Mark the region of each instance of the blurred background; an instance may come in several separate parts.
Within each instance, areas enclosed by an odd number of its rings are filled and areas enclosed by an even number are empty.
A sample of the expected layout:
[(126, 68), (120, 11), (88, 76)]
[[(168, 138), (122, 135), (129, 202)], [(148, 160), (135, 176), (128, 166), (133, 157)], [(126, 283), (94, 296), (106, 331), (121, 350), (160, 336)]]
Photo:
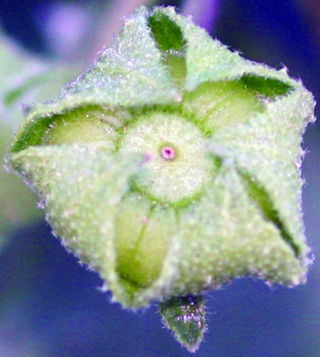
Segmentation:
[[(101, 293), (98, 288), (103, 284), (99, 277), (82, 266), (60, 244), (52, 235), (49, 227), (39, 213), (38, 223), (32, 223), (27, 219), (16, 229), (7, 229), (7, 242), (0, 252), (0, 357), (111, 356), (185, 356), (189, 355), (173, 338), (168, 330), (164, 329), (156, 305), (137, 313), (124, 310), (118, 305), (110, 303), (110, 295)], [(278, 68), (287, 67), (290, 75), (301, 80), (317, 99), (320, 95), (320, 0), (202, 0), (169, 1), (109, 0), (46, 1), (36, 0), (0, 0), (0, 22), (3, 32), (25, 49), (30, 57), (37, 55), (67, 67), (76, 63), (79, 69), (73, 77), (95, 58), (102, 48), (111, 44), (116, 35), (122, 19), (138, 6), (175, 5), (183, 14), (192, 15), (195, 22), (207, 29), (210, 34), (232, 48), (241, 52), (246, 58)], [(269, 356), (316, 357), (320, 355), (320, 160), (320, 122), (309, 127), (304, 137), (303, 147), (308, 153), (303, 165), (304, 188), (303, 195), (304, 218), (307, 236), (315, 258), (307, 283), (303, 286), (292, 289), (277, 286), (270, 288), (260, 281), (241, 279), (207, 295), (207, 322), (209, 327), (204, 341), (196, 355), (224, 357), (235, 356)], [(23, 210), (33, 210), (26, 204)], [(315, 114), (320, 117), (318, 107)]]

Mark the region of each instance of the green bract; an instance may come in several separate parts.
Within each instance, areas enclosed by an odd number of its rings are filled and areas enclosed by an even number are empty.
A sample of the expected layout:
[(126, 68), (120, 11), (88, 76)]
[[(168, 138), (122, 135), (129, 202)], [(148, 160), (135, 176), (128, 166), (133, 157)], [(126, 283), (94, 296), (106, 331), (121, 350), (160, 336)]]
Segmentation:
[[(206, 290), (217, 287), (231, 279), (250, 275), (275, 283), (291, 286), (304, 282), (309, 262), (301, 215), (301, 136), (307, 123), (313, 120), (314, 97), (299, 82), (289, 78), (285, 69), (279, 71), (241, 58), (238, 53), (232, 52), (186, 18), (176, 14), (173, 8), (157, 8), (150, 13), (142, 7), (128, 19), (114, 45), (103, 52), (97, 63), (63, 89), (57, 100), (35, 106), (27, 116), (14, 141), (9, 158), (12, 168), (23, 176), (39, 194), (54, 232), (62, 239), (65, 245), (85, 263), (97, 271), (105, 281), (105, 288), (112, 291), (114, 300), (126, 307), (139, 308), (155, 300), (164, 301), (176, 296), (197, 295)], [(198, 336), (191, 341), (198, 345)]]

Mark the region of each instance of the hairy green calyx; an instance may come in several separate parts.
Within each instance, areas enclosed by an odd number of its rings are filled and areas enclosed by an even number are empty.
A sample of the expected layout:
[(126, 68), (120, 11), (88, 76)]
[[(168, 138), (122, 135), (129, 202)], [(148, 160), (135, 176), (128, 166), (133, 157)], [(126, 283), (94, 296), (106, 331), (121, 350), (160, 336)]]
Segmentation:
[[(27, 116), (15, 139), (8, 159), (13, 169), (23, 176), (38, 192), (45, 205), (47, 217), (55, 232), (80, 259), (98, 272), (105, 281), (105, 288), (112, 291), (114, 300), (133, 308), (144, 306), (155, 300), (173, 302), (162, 305), (167, 317), (166, 323), (175, 331), (177, 338), (192, 349), (199, 344), (205, 328), (202, 304), (196, 304), (193, 310), (187, 300), (175, 298), (181, 296), (199, 296), (203, 291), (217, 287), (231, 279), (250, 275), (267, 281), (292, 286), (304, 282), (309, 262), (301, 215), (301, 136), (307, 123), (313, 120), (314, 101), (311, 94), (298, 82), (288, 77), (285, 70), (278, 71), (244, 59), (210, 37), (188, 19), (176, 14), (173, 8), (157, 8), (150, 13), (143, 7), (128, 19), (113, 47), (103, 52), (96, 64), (62, 90), (58, 100), (35, 106)], [(174, 310), (185, 313), (187, 323), (171, 314)], [(202, 322), (196, 327), (195, 320)]]
[[(142, 169), (131, 182), (131, 191), (139, 193), (139, 200), (126, 200), (119, 213), (115, 243), (117, 251), (118, 271), (122, 278), (138, 286), (148, 286), (159, 276), (171, 237), (175, 233), (177, 222), (172, 228), (170, 222), (176, 222), (180, 207), (187, 206), (196, 201), (218, 172), (219, 160), (207, 151), (209, 134), (221, 126), (226, 126), (233, 122), (248, 120), (249, 116), (263, 111), (264, 106), (254, 92), (246, 88), (242, 82), (229, 81), (229, 82), (208, 83), (185, 95), (180, 102), (168, 109), (159, 107), (143, 112), (132, 109), (127, 111), (126, 115), (115, 113), (98, 106), (81, 107), (61, 115), (57, 115), (42, 123), (38, 130), (42, 135), (38, 135), (39, 145), (58, 146), (67, 144), (92, 145), (106, 152), (117, 153), (125, 156), (131, 153), (144, 154), (147, 159)], [(150, 207), (143, 214), (139, 215), (141, 201), (146, 201)], [(160, 208), (156, 219), (152, 218), (158, 204)], [(167, 228), (158, 230), (162, 226)], [(31, 140), (37, 140), (35, 136)]]

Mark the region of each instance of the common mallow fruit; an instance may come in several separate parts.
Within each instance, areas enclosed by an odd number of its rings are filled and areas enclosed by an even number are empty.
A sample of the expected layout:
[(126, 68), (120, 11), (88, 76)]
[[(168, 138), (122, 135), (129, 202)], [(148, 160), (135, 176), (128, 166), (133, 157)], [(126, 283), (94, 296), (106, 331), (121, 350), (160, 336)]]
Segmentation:
[(166, 323), (175, 333), (178, 339), (193, 352), (199, 344), (205, 329), (202, 293), (235, 278), (251, 276), (275, 283), (293, 286), (304, 282), (309, 262), (301, 215), (301, 136), (307, 123), (313, 121), (314, 98), (299, 82), (289, 78), (285, 69), (279, 71), (244, 59), (215, 40), (185, 17), (176, 14), (173, 8), (156, 8), (151, 13), (142, 7), (125, 21), (122, 31), (112, 47), (104, 51), (98, 61), (83, 74), (64, 88), (56, 100), (34, 106), (28, 114), (15, 139), (8, 157), (10, 164), (39, 194), (54, 232), (80, 260), (99, 273), (105, 282), (104, 288), (112, 291), (114, 300), (129, 308), (143, 307), (154, 301), (160, 301), (160, 309)]

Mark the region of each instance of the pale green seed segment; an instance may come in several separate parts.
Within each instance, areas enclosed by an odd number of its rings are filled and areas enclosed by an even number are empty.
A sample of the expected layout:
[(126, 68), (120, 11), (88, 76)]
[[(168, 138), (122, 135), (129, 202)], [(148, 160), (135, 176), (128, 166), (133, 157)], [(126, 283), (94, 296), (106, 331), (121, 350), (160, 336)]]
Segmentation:
[(135, 122), (128, 126), (127, 130), (120, 144), (120, 151), (125, 152), (131, 152), (144, 153), (148, 160), (144, 167), (142, 174), (137, 177), (136, 184), (138, 188), (149, 195), (150, 197), (163, 202), (176, 204), (183, 200), (188, 200), (198, 193), (209, 180), (213, 178), (216, 169), (214, 161), (210, 156), (206, 154), (206, 139), (204, 135), (197, 126), (180, 116), (169, 113), (161, 112), (153, 112), (139, 118)]
[(85, 108), (80, 108), (54, 118), (43, 136), (42, 143), (44, 145), (55, 145), (80, 143), (84, 144), (89, 143), (101, 144), (105, 147), (108, 146), (112, 151), (114, 148), (114, 144), (117, 134), (113, 126), (115, 124), (120, 125), (121, 121), (101, 108), (83, 107)]
[(178, 53), (179, 54), (168, 54), (164, 62), (168, 69), (170, 73), (170, 75), (175, 81), (177, 87), (181, 90), (183, 90), (186, 73), (186, 68), (185, 59), (182, 55)]
[(221, 127), (223, 127), (248, 120), (253, 114), (264, 111), (264, 106), (255, 93), (247, 89), (241, 81), (223, 81), (212, 83), (208, 82), (201, 85), (194, 91), (185, 94), (183, 104), (183, 112), (187, 115), (191, 115), (194, 119), (200, 125), (210, 134)]
[(158, 205), (153, 207), (148, 198), (144, 197), (138, 193), (130, 193), (124, 200), (119, 208), (119, 212), (116, 221), (116, 238), (115, 242), (117, 253), (117, 270), (121, 277), (127, 281), (141, 287), (150, 285), (158, 276), (161, 270), (163, 262), (166, 256), (173, 235), (176, 229), (176, 220), (174, 208), (166, 208)]

